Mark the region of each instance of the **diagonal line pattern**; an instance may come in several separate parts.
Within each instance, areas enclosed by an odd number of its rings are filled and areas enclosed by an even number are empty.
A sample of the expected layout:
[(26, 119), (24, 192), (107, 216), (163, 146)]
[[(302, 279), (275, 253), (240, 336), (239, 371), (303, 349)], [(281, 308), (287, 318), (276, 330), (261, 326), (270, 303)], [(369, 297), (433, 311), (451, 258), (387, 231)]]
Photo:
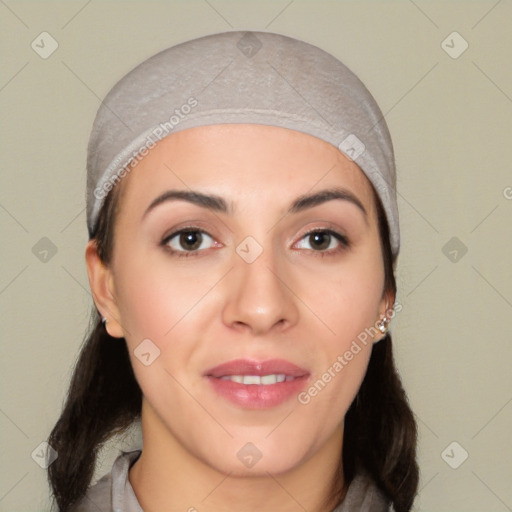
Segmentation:
[(397, 192), (398, 196), (406, 202), (423, 220), (437, 233), (439, 233), (439, 232), (433, 224), (410, 202), (404, 197), (401, 193)]
[(317, 315), (299, 296), (274, 272), (273, 272), (271, 268), (267, 266), (267, 268), (286, 288), (305, 306), (323, 325), (334, 335), (336, 335), (336, 333)]
[(0, 502), (24, 479), (30, 473), (26, 472), (24, 476), (19, 479), (6, 493), (0, 498)]
[(208, 0), (203, 0), (212, 10), (216, 12), (218, 16), (224, 20), (231, 28), (234, 28), (232, 24), (213, 6)]
[(268, 433), (265, 437), (265, 439), (269, 437), (281, 424), (285, 422), (288, 417), (292, 414), (293, 414), (294, 410), (292, 410)]
[(374, 124), (368, 131), (372, 130), (384, 119), (385, 119), (390, 112), (410, 93), (438, 66), (439, 62), (437, 62), (411, 87), (393, 104), (391, 108), (386, 111)]
[(476, 267), (472, 265), (473, 270), (494, 290), (508, 305), (512, 307), (512, 303), (494, 286), (490, 283), (490, 282)]
[(71, 219), (71, 221), (66, 224), (64, 228), (59, 232), (62, 233), (84, 212), (86, 208), (83, 208), (76, 216)]
[(2, 294), (17, 278), (27, 269), (29, 265), (26, 265), (11, 281), (0, 290), (0, 294)]
[(422, 423), (436, 438), (440, 438), (439, 437), (434, 430), (427, 425), (417, 414), (413, 412), (414, 415), (417, 421), (418, 422)]
[(478, 224), (469, 232), (472, 233), (496, 210), (499, 206), (500, 205), (496, 205), (494, 209), (478, 223)]
[(420, 494), (439, 474), (439, 472), (437, 472), (419, 489), (418, 494)]
[(68, 269), (62, 265), (61, 264), (61, 268), (78, 284), (88, 295), (92, 296), (91, 291), (83, 285), (78, 280), (78, 279), (74, 277)]
[(307, 512), (307, 509), (284, 487), (270, 472), (266, 471), (267, 475), (273, 479), (275, 483), (285, 491), (292, 500), (306, 512)]
[(512, 398), (510, 398), (490, 419), (472, 436), (471, 440), (472, 440), (486, 428), (501, 412), (508, 404), (512, 402)]
[(28, 29), (29, 27), (23, 20), (23, 19), (14, 12), (12, 8), (7, 5), (3, 0), (0, 0), (0, 3), (6, 7), (11, 13), (15, 17)]
[(30, 233), (29, 232), (21, 222), (8, 210), (1, 204), (0, 203), (0, 208), (1, 208), (19, 225), (26, 233)]
[(501, 2), (503, 0), (498, 0), (480, 19), (470, 28), (473, 29), (483, 21)]
[(329, 126), (332, 126), (330, 122), (323, 117), (320, 112), (297, 90), (272, 64), (267, 61), (267, 63), (281, 79), (285, 81), (294, 92), (312, 109), (316, 112), (318, 116), (324, 120)]
[(432, 18), (427, 15), (413, 0), (409, 0), (411, 4), (412, 4), (422, 13), (424, 17), (430, 21), (438, 30), (439, 28), (439, 26), (434, 22)]
[(133, 131), (108, 105), (107, 104), (87, 85), (84, 80), (83, 80), (63, 61), (61, 61), (64, 66), (87, 88), (100, 102), (100, 103), (110, 111), (125, 127), (131, 131)]
[(165, 372), (188, 394), (213, 420), (232, 438), (234, 438), (234, 437), (216, 418), (202, 405), (200, 401), (199, 401), (183, 386), (168, 370), (164, 368)]
[(167, 336), (174, 328), (178, 323), (182, 321), (184, 317), (188, 315), (197, 305), (200, 301), (214, 289), (220, 281), (224, 279), (224, 278), (233, 268), (232, 266), (225, 274), (200, 297), (185, 313), (179, 320), (175, 322), (173, 326), (163, 335)]
[(100, 508), (87, 494), (83, 497), (93, 506), (94, 506), (94, 510), (98, 511), (99, 512), (104, 512), (106, 511), (102, 508)]
[(490, 486), (483, 481), (474, 471), (472, 471), (473, 475), (493, 494), (507, 509), (507, 510), (512, 511), (512, 508), (507, 505), (490, 487)]
[(201, 96), (204, 92), (212, 83), (216, 81), (219, 76), (223, 74), (226, 69), (234, 62), (234, 60), (230, 60), (228, 64), (219, 72), (213, 77), (210, 81), (198, 94), (198, 96)]
[(6, 419), (10, 421), (11, 424), (25, 436), (25, 438), (29, 439), (29, 436), (12, 420), (0, 407), (0, 412)]
[(0, 92), (13, 80), (22, 72), (29, 63), (28, 61), (9, 79), (0, 89)]
[(493, 84), (510, 102), (512, 102), (512, 98), (505, 93), (491, 77), (487, 74), (473, 61), (472, 60), (473, 65)]
[(438, 265), (437, 265), (418, 283), (409, 293), (408, 291), (407, 296), (411, 295), (422, 283), (426, 281), (431, 274), (440, 266)]
[(217, 489), (231, 476), (232, 472), (230, 472), (226, 475), (225, 475), (223, 479), (203, 498), (201, 502), (207, 501), (205, 500)]
[(265, 27), (265, 29), (268, 29), (269, 26), (276, 21), (276, 19), (280, 17), (294, 2), (294, 0), (292, 0), (273, 18)]
[(85, 5), (78, 10), (61, 28), (61, 29), (65, 29), (83, 10), (90, 4), (92, 0), (88, 0)]

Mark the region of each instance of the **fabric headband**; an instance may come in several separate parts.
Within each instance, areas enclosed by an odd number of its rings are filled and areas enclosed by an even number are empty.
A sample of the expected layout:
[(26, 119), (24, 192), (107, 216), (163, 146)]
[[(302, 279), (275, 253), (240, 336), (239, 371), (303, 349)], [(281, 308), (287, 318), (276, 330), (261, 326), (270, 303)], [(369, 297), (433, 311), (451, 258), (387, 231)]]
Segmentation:
[(394, 156), (390, 135), (381, 110), (362, 82), (338, 59), (313, 45), (285, 36), (271, 33), (234, 31), (209, 35), (171, 47), (149, 58), (123, 77), (108, 94), (97, 112), (88, 146), (87, 169), (87, 222), (90, 237), (94, 234), (103, 200), (116, 183), (129, 173), (158, 141), (175, 132), (198, 126), (233, 123), (261, 124), (287, 128), (315, 136), (339, 148), (346, 156), (355, 161), (371, 182), (383, 205), (389, 226), (391, 247), (394, 255), (398, 254), (400, 243)]

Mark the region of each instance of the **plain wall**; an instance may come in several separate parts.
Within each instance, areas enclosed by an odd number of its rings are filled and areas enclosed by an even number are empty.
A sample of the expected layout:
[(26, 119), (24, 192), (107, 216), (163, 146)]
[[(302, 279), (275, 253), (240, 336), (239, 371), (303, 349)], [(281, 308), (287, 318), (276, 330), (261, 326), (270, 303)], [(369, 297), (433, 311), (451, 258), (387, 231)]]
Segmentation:
[[(45, 471), (34, 462), (30, 455), (47, 436), (58, 416), (74, 362), (86, 328), (92, 302), (85, 272), (84, 249), (87, 240), (84, 199), (86, 146), (92, 122), (101, 99), (121, 76), (150, 55), (178, 42), (217, 31), (253, 29), (279, 32), (312, 42), (339, 57), (363, 80), (381, 106), (394, 140), (397, 163), (402, 245), (397, 272), (401, 310), (391, 324), (397, 362), (419, 424), (421, 481), (416, 511), (497, 512), (512, 510), (512, 381), (510, 368), (512, 359), (512, 174), (511, 170), (512, 98), (512, 57), (511, 2), (481, 1), (225, 1), (13, 1), (0, 3), (1, 49), (1, 177), (0, 200), (1, 251), (0, 298), (2, 337), (0, 413), (1, 453), (0, 512), (48, 510), (49, 502)], [(43, 60), (30, 45), (45, 30), (58, 42), (58, 50)], [(108, 471), (118, 449), (137, 443), (137, 432), (133, 441), (115, 442), (103, 454), (98, 474)], [(469, 456), (456, 470), (449, 466), (460, 463), (464, 449)], [(465, 41), (470, 46), (456, 58)]]

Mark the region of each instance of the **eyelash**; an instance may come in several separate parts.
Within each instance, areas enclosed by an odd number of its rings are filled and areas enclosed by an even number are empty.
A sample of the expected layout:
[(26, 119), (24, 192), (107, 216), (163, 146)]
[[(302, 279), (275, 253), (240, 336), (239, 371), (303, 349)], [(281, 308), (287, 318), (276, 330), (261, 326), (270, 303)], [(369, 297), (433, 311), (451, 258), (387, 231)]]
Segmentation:
[(310, 250), (314, 255), (323, 258), (329, 256), (334, 256), (350, 248), (350, 243), (347, 237), (333, 230), (327, 228), (323, 229), (316, 228), (309, 231), (302, 236), (300, 240), (302, 240), (311, 235), (316, 233), (327, 234), (331, 236), (336, 239), (339, 243), (339, 247), (333, 249), (320, 251)]
[[(319, 251), (308, 249), (310, 251), (316, 256), (320, 257), (333, 256), (349, 248), (350, 247), (350, 243), (346, 236), (330, 229), (323, 229), (315, 228), (303, 235), (300, 240), (317, 233), (326, 234), (335, 238), (340, 244), (339, 248), (334, 249)], [(208, 236), (214, 239), (211, 235), (202, 229), (192, 226), (183, 228), (170, 234), (163, 239), (161, 243), (165, 250), (171, 253), (171, 255), (181, 258), (195, 257), (200, 255), (201, 250), (189, 251), (178, 251), (171, 248), (168, 244), (174, 238), (184, 233), (200, 233)]]

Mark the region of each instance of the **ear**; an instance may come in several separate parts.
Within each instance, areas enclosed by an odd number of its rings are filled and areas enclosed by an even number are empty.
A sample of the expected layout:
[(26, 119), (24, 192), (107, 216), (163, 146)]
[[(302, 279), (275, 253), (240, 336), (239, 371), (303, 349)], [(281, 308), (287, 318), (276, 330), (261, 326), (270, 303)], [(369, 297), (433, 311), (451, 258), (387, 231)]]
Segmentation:
[[(386, 327), (390, 324), (389, 323), (394, 316), (394, 308), (395, 296), (392, 291), (384, 291), (379, 307), (377, 323), (381, 322), (384, 319), (386, 319), (385, 323)], [(385, 333), (374, 341), (376, 342), (381, 341), (386, 335)]]
[(390, 291), (384, 291), (379, 307), (379, 312), (380, 318), (384, 316), (388, 318), (393, 314), (393, 308), (395, 300), (394, 292)]
[(110, 268), (100, 259), (98, 252), (96, 240), (91, 240), (87, 243), (85, 254), (86, 264), (89, 282), (95, 304), (101, 316), (107, 320), (105, 327), (108, 333), (113, 337), (120, 338), (124, 337), (123, 330), (119, 320), (120, 316), (116, 298), (112, 272)]

